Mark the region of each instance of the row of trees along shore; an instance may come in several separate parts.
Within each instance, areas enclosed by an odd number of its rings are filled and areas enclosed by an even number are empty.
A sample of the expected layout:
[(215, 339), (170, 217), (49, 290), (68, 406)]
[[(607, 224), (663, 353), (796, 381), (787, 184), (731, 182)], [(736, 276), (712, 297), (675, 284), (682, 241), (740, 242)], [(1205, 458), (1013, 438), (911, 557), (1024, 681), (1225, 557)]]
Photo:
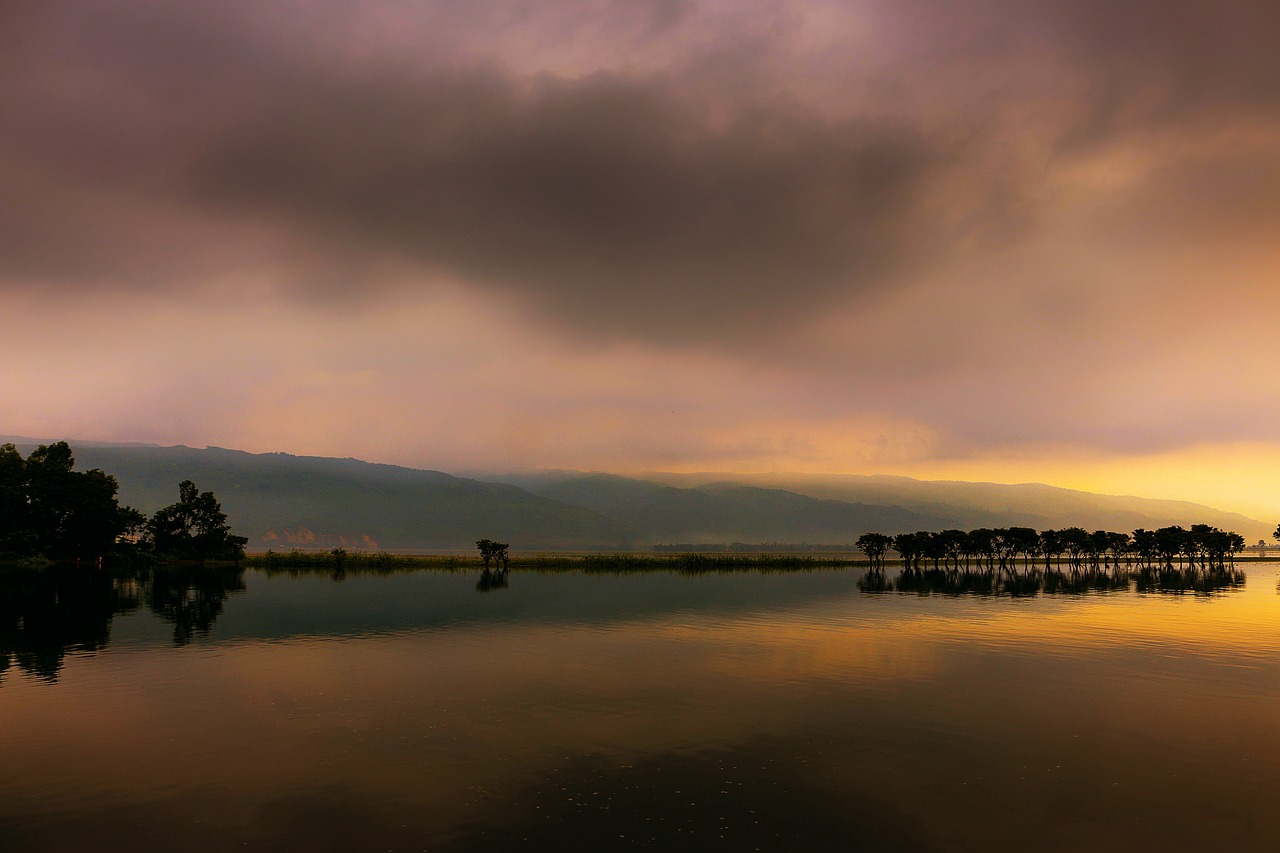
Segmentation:
[(883, 568), (887, 552), (894, 550), (906, 568), (919, 569), (921, 561), (931, 561), (934, 567), (968, 568), (973, 565), (1016, 571), (1020, 560), (1024, 568), (1042, 560), (1046, 569), (1065, 563), (1073, 569), (1137, 564), (1171, 566), (1175, 561), (1221, 568), (1246, 546), (1241, 535), (1200, 523), (1186, 529), (1180, 526), (1163, 527), (1153, 531), (1139, 528), (1130, 534), (1099, 530), (1090, 532), (1078, 527), (1039, 531), (1024, 527), (904, 533), (893, 536), (867, 532), (855, 542), (874, 568)]
[(120, 559), (154, 559), (196, 561), (239, 561), (248, 539), (233, 535), (219, 503), (212, 492), (200, 492), (190, 480), (179, 484), (179, 502), (161, 509), (150, 517), (118, 502), (118, 481), (101, 470), (74, 471), (74, 454), (66, 441), (37, 447), (24, 459), (13, 443), (0, 446), (0, 559), (15, 560), (43, 559), (61, 561)]

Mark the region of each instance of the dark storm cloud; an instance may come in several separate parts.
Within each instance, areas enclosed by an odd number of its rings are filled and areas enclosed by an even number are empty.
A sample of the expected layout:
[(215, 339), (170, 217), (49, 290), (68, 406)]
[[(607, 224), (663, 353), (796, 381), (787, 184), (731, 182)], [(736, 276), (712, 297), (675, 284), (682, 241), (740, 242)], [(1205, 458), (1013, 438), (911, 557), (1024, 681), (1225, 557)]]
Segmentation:
[[(1000, 117), (1041, 98), (1042, 129), (1062, 153), (1105, 144), (1139, 128), (1186, 125), (1275, 109), (1279, 85), (1267, 35), (1280, 22), (1274, 4), (929, 2), (864, 5), (878, 37), (859, 48), (876, 54), (875, 75), (909, 94), (898, 111), (870, 96), (866, 107), (811, 93), (787, 66), (788, 26), (725, 43), (690, 3), (629, 4), (427, 5), (367, 3), (11, 3), (1, 13), (0, 152), (0, 273), (6, 286), (175, 290), (230, 276), (264, 278), (308, 298), (359, 300), (396, 281), (444, 276), (478, 288), (522, 294), (540, 311), (590, 331), (674, 340), (776, 324), (901, 278), (968, 231), (1017, 241), (1036, 221), (1036, 169), (1001, 160), (1018, 143)], [(560, 33), (569, 47), (597, 38), (603, 52), (669, 42), (683, 46), (660, 68), (619, 61), (586, 74), (526, 67), (537, 61), (480, 50), (486, 29)], [(818, 63), (835, 79), (856, 82), (861, 61), (833, 50)], [(1053, 62), (1053, 83), (1025, 82), (1025, 69)], [(801, 18), (802, 5), (772, 4), (778, 22)], [(966, 179), (984, 187), (979, 197), (955, 187)], [(1201, 183), (1217, 169), (1200, 164), (1192, 178)], [(374, 26), (389, 15), (404, 26)]]
[(1065, 0), (1029, 3), (1021, 0), (974, 0), (962, 4), (945, 0), (910, 0), (875, 4), (878, 24), (919, 67), (961, 73), (979, 64), (1004, 69), (1003, 79), (1011, 90), (1028, 82), (1019, 73), (1048, 58), (1063, 60), (1062, 71), (1107, 84), (1093, 90), (1098, 99), (1114, 101), (1115, 94), (1158, 83), (1163, 91), (1162, 105), (1173, 115), (1244, 105), (1255, 107), (1280, 105), (1280, 68), (1268, 59), (1273, 54), (1273, 36), (1280, 23), (1280, 7), (1268, 0), (1234, 0), (1210, 5), (1196, 0), (1166, 0), (1157, 4), (1138, 0)]
[(322, 105), (284, 106), (223, 143), (199, 163), (186, 188), (205, 202), (240, 214), (265, 213), (342, 246), (354, 256), (399, 256), (477, 281), (529, 291), (561, 311), (587, 321), (614, 312), (653, 333), (731, 313), (735, 303), (776, 311), (848, 282), (874, 282), (900, 248), (902, 217), (928, 158), (921, 144), (909, 134), (852, 123), (828, 123), (777, 105), (734, 116), (723, 129), (708, 129), (703, 111), (688, 103), (665, 81), (634, 82), (603, 74), (572, 82), (539, 78), (524, 92), (500, 76), (467, 74), (410, 87), (329, 91)]
[(670, 74), (627, 76), (602, 71), (573, 80), (546, 74), (520, 78), (495, 66), (415, 69), (370, 63), (355, 67), (281, 43), (279, 53), (221, 13), (134, 6), (89, 23), (51, 14), (27, 23), (20, 82), (4, 87), (5, 110), (23, 119), (4, 133), (6, 211), (3, 263), (7, 278), (76, 286), (170, 287), (255, 266), (312, 295), (345, 297), (379, 287), (379, 273), (390, 265), (441, 273), (483, 286), (525, 291), (550, 314), (651, 335), (687, 335), (709, 321), (737, 323), (792, 313), (834, 289), (872, 287), (900, 258), (914, 193), (932, 155), (920, 136), (906, 127), (822, 118), (792, 99), (776, 98), (717, 111), (713, 93), (687, 91)]

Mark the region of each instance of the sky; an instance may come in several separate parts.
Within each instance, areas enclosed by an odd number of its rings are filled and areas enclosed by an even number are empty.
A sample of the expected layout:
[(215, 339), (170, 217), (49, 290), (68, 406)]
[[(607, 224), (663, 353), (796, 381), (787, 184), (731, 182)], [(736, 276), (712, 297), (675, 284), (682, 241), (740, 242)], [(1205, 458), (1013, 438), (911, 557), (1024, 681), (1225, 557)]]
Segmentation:
[(1280, 355), (1280, 73), (1274, 50), (1280, 7), (1271, 0), (1129, 2), (1125, 0), (848, 0), (844, 2), (492, 2), (13, 0), (0, 7), (0, 435), (137, 441), (342, 456), (451, 471), (580, 470), (876, 473), (1003, 482), (1038, 481), (1095, 491), (1179, 498), (1280, 519), (1280, 399), (1271, 380)]

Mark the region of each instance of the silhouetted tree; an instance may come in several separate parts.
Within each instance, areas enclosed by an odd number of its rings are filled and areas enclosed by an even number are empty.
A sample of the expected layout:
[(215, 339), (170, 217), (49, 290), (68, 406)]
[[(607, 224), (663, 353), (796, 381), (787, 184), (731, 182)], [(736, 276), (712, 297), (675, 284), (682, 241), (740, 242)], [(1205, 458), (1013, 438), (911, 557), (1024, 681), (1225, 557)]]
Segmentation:
[(998, 550), (997, 540), (998, 536), (997, 531), (987, 528), (979, 528), (968, 532), (968, 549), (971, 554), (979, 557), (989, 566), (993, 566)]
[(867, 555), (872, 568), (882, 568), (885, 553), (894, 542), (890, 537), (880, 533), (865, 533), (856, 540), (855, 545)]
[(1107, 551), (1110, 553), (1114, 566), (1119, 567), (1121, 559), (1132, 553), (1132, 540), (1129, 534), (1108, 531), (1105, 535)]
[(247, 538), (231, 534), (226, 515), (212, 492), (200, 492), (192, 481), (186, 480), (179, 484), (179, 501), (158, 511), (147, 524), (144, 541), (158, 556), (191, 560), (238, 560), (242, 555)]
[(1077, 569), (1081, 564), (1090, 547), (1090, 534), (1082, 528), (1076, 527), (1068, 527), (1059, 532), (1069, 563)]
[(0, 449), (0, 553), (23, 555), (35, 552), (33, 533), (28, 527), (26, 518), (27, 494), (25, 475), (25, 461), (13, 444), (4, 444)]
[(97, 469), (74, 471), (74, 453), (65, 441), (48, 445), (40, 445), (24, 460), (12, 444), (0, 446), (0, 552), (18, 556), (41, 555), (55, 559), (102, 558), (136, 527), (139, 514), (132, 509), (120, 507), (117, 500), (118, 484), (114, 478)]
[(1022, 556), (1025, 564), (1038, 554), (1040, 542), (1039, 534), (1033, 529), (1025, 527), (1011, 527), (1006, 532), (1006, 537), (1012, 557)]
[(1246, 543), (1244, 537), (1237, 533), (1233, 532), (1226, 532), (1227, 542), (1227, 551), (1230, 562), (1234, 566), (1234, 556), (1246, 547)]
[(1054, 530), (1046, 530), (1039, 533), (1039, 551), (1045, 558), (1045, 568), (1050, 569), (1052, 558), (1059, 558), (1066, 548), (1061, 532)]
[(495, 568), (508, 569), (508, 544), (488, 539), (479, 539), (476, 543), (487, 572), (491, 561), (495, 561)]
[(1158, 529), (1155, 533), (1155, 545), (1157, 553), (1164, 565), (1172, 567), (1173, 557), (1177, 556), (1182, 553), (1185, 547), (1184, 541), (1188, 532), (1180, 526), (1171, 526)]
[(934, 569), (939, 568), (939, 562), (945, 558), (947, 554), (946, 542), (941, 534), (933, 532), (922, 532), (922, 557), (932, 560)]
[(893, 536), (891, 548), (898, 553), (907, 569), (918, 568), (918, 564), (922, 554), (922, 533), (904, 533)]
[(941, 551), (944, 561), (950, 561), (957, 569), (961, 558), (967, 551), (969, 538), (967, 532), (957, 529), (946, 529), (936, 534), (937, 543), (936, 547)]
[(1146, 565), (1150, 565), (1159, 552), (1156, 532), (1146, 530), (1138, 527), (1132, 534), (1132, 549), (1139, 557), (1141, 562)]

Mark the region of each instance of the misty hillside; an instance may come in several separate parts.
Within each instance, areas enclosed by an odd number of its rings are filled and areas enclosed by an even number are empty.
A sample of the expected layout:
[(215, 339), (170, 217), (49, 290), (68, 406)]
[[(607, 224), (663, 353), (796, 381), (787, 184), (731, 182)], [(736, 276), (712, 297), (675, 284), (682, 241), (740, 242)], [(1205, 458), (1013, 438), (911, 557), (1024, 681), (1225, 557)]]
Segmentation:
[(231, 450), (72, 442), (79, 468), (101, 468), (119, 479), (121, 501), (149, 513), (177, 499), (177, 483), (186, 478), (218, 495), (236, 532), (249, 537), (250, 548), (329, 547), (437, 550), (471, 549), (476, 538), (498, 538), (524, 550), (643, 550), (662, 543), (851, 543), (862, 533), (1021, 525), (1040, 529), (1070, 526), (1123, 531), (1202, 522), (1239, 532), (1251, 541), (1268, 537), (1273, 527), (1249, 518), (1185, 502), (1099, 495), (1036, 484), (1013, 485), (919, 481), (901, 477), (668, 475), (634, 478), (571, 471), (504, 476), (499, 483), (351, 459), (249, 453)]
[(1069, 526), (1129, 532), (1142, 526), (1149, 529), (1174, 524), (1186, 526), (1206, 523), (1242, 534), (1250, 541), (1269, 538), (1275, 526), (1244, 515), (1185, 501), (1098, 494), (1034, 483), (1011, 484), (953, 481), (923, 481), (905, 477), (840, 475), (812, 475), (807, 477), (793, 476), (752, 478), (816, 497), (893, 504), (922, 513), (944, 512), (959, 520), (955, 526), (963, 528), (1021, 525), (1040, 529)]
[(771, 542), (848, 543), (867, 531), (899, 532), (945, 526), (950, 519), (943, 515), (913, 511), (897, 507), (816, 498), (777, 488), (762, 488), (730, 484), (716, 484), (690, 489), (608, 475), (601, 474), (549, 481), (535, 487), (535, 493), (627, 523), (639, 539), (654, 542)]
[(454, 477), (447, 474), (344, 459), (249, 453), (215, 448), (74, 446), (78, 468), (101, 468), (119, 479), (121, 501), (149, 513), (177, 500), (177, 483), (187, 478), (218, 496), (236, 533), (249, 536), (249, 548), (329, 547), (411, 549), (473, 549), (476, 538), (499, 538), (520, 549), (631, 547), (627, 527), (590, 511), (528, 493), (518, 487)]
[[(833, 504), (846, 508), (862, 508), (858, 529), (889, 533), (925, 529), (1025, 526), (1042, 529), (1072, 526), (1128, 532), (1134, 529), (1205, 523), (1241, 533), (1248, 540), (1268, 539), (1275, 526), (1241, 515), (1189, 502), (1096, 494), (1039, 484), (1004, 484), (916, 480), (904, 477), (839, 475), (792, 475), (658, 474), (639, 479), (577, 472), (556, 471), (500, 477), (504, 480), (539, 494), (651, 529), (663, 517), (661, 508), (690, 503), (711, 496), (784, 518), (789, 511), (814, 512), (812, 517), (839, 524), (839, 516), (824, 515)], [(783, 541), (844, 542), (846, 538), (778, 537)], [(770, 537), (753, 537), (739, 541), (767, 541)], [(800, 504), (796, 498), (811, 498), (811, 503)], [(735, 537), (722, 537), (706, 541), (727, 541)]]

